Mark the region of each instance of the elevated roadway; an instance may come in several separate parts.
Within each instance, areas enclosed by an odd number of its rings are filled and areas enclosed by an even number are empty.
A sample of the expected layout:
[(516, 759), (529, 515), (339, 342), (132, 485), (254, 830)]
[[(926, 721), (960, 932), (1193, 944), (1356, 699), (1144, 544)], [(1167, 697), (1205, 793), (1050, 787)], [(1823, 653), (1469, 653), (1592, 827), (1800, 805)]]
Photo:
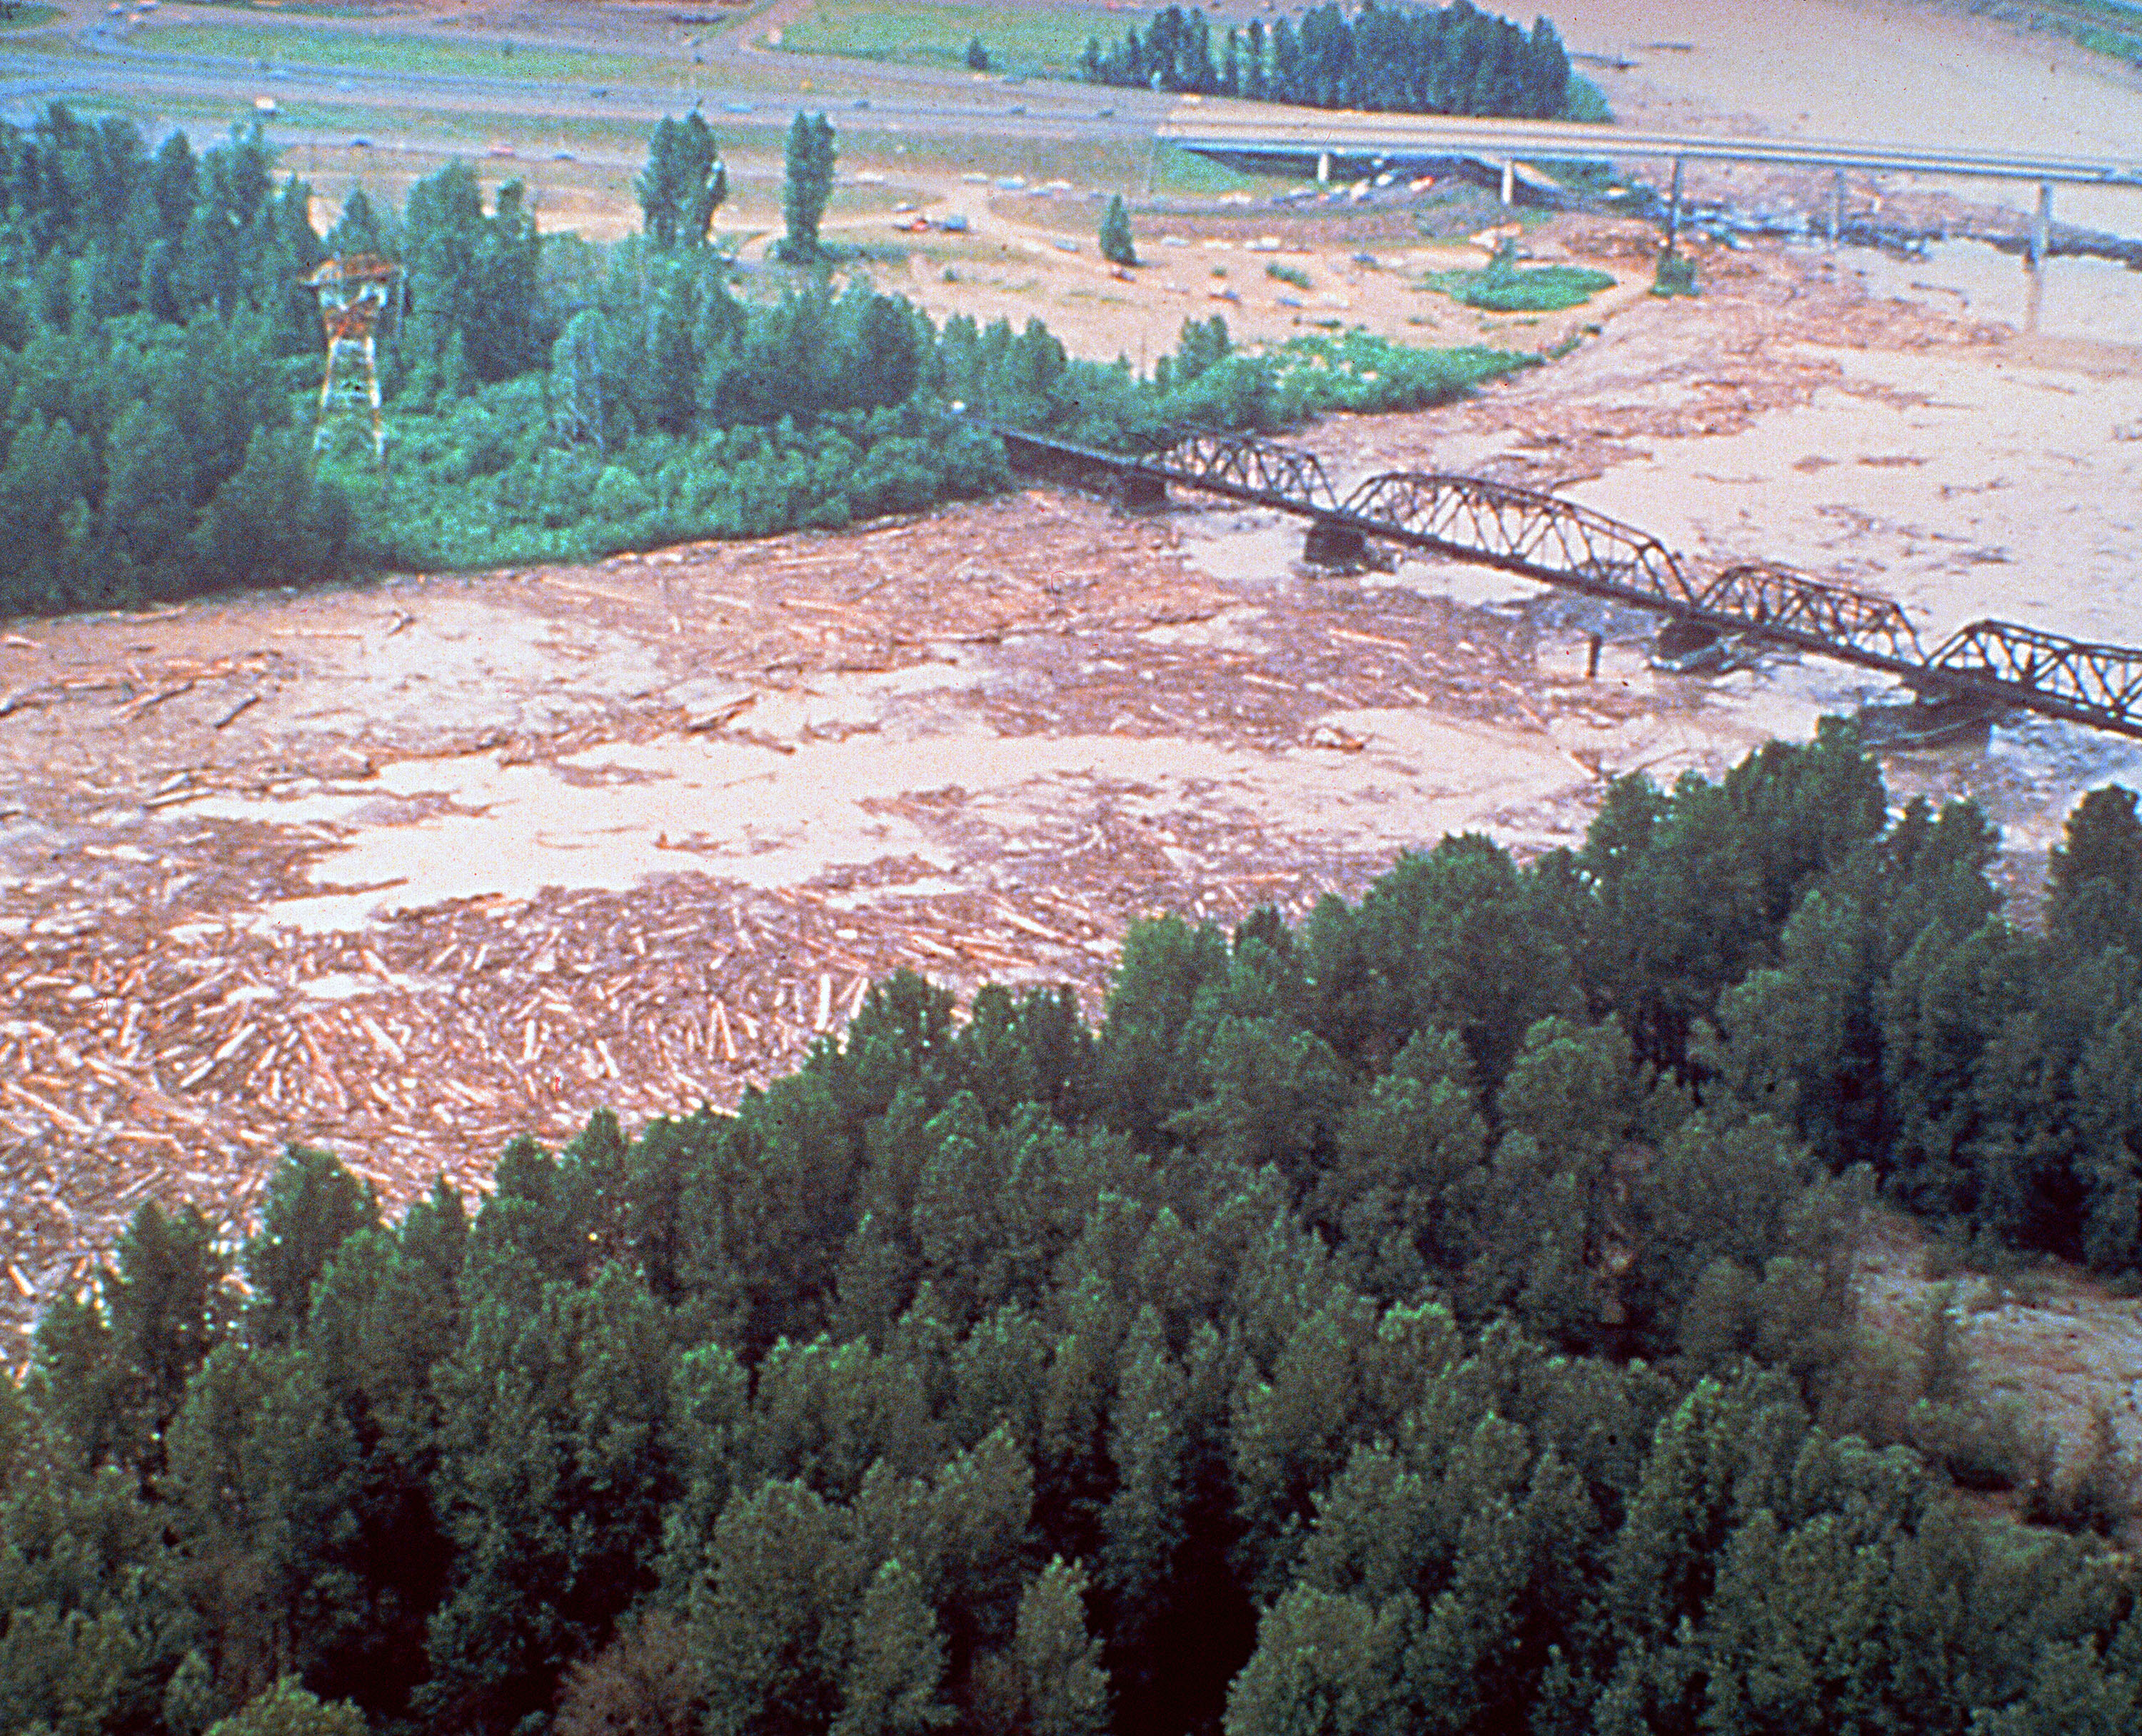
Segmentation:
[(1865, 141), (1742, 136), (1565, 122), (1319, 110), (1276, 105), (1210, 101), (1177, 106), (1156, 131), (1157, 138), (1182, 148), (1207, 154), (1305, 159), (1324, 155), (1351, 160), (1482, 157), (1492, 160), (1663, 160), (1769, 164), (1797, 167), (2142, 188), (2142, 140), (2127, 156), (2095, 156)]
[(1752, 136), (1569, 122), (1321, 110), (1228, 100), (1193, 99), (1181, 103), (1156, 130), (1157, 140), (1190, 151), (1219, 156), (1317, 161), (1320, 178), (1328, 178), (1333, 161), (1372, 163), (1468, 159), (1502, 168), (1503, 202), (1511, 202), (1523, 161), (1671, 161), (1673, 185), (1670, 210), (1677, 220), (1683, 168), (1689, 162), (1765, 165), (1833, 173), (1833, 235), (1842, 226), (1844, 175), (1848, 171), (2034, 183), (2039, 190), (2031, 250), (2035, 259), (2046, 251), (2056, 186), (2142, 189), (2142, 141), (2115, 154), (2046, 152), (1957, 145), (1778, 136)]

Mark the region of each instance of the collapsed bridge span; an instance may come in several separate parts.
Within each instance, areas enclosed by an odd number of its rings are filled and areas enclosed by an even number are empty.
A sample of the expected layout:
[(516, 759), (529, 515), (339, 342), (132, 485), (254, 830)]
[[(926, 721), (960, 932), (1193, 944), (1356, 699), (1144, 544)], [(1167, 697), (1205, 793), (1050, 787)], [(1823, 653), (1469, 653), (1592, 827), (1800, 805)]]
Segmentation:
[(1308, 550), (1313, 559), (1359, 555), (1371, 541), (1398, 544), (1667, 616), (1719, 636), (1734, 635), (1883, 671), (1930, 699), (1976, 699), (1991, 708), (2015, 707), (2130, 736), (2142, 737), (2142, 650), (2076, 642), (2037, 629), (1990, 620), (1973, 623), (1926, 653), (1908, 616), (1894, 600), (1764, 561), (1710, 571), (1675, 553), (1647, 532), (1553, 494), (1462, 474), (1394, 472), (1372, 477), (1340, 498), (1315, 453), (1247, 436), (1194, 429), (1167, 448), (1135, 456), (1115, 453), (1009, 427), (994, 427), (1014, 469), (1082, 486), (1101, 486), (1130, 504), (1157, 505), (1172, 483), (1308, 520)]

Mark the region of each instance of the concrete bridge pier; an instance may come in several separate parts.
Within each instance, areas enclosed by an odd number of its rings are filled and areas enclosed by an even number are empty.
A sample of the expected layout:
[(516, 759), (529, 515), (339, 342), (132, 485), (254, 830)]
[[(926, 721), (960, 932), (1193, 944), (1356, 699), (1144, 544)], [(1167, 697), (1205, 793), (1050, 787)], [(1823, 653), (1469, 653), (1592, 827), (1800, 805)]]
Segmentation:
[(1166, 477), (1149, 471), (1118, 472), (1111, 486), (1118, 505), (1125, 511), (1153, 510), (1164, 507), (1167, 502)]
[(1501, 184), (1501, 203), (1505, 208), (1513, 205), (1514, 195), (1515, 168), (1514, 160), (1506, 159), (1502, 165)]
[(2041, 183), (2038, 188), (2037, 203), (2031, 230), (2028, 260), (2030, 266), (2035, 270), (2043, 263), (2048, 251), (2053, 207), (2053, 190), (2051, 183)]
[(1845, 172), (1841, 169), (1832, 171), (1832, 210), (1829, 238), (1829, 245), (1833, 250), (1842, 245), (1846, 195)]
[(1667, 215), (1666, 252), (1670, 256), (1676, 252), (1683, 195), (1684, 158), (1677, 156), (1674, 159)]
[(1303, 558), (1307, 564), (1335, 568), (1360, 564), (1367, 552), (1365, 536), (1357, 530), (1319, 520), (1311, 522), (1305, 539)]

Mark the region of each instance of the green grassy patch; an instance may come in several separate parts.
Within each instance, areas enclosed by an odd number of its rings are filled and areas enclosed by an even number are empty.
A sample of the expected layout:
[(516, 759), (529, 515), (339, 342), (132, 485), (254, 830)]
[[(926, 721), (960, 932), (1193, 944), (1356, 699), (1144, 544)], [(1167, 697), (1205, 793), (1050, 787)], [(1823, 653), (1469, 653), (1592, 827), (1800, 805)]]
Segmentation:
[(234, 25), (159, 24), (141, 37), (145, 45), (163, 52), (222, 57), (358, 72), (498, 78), (598, 85), (689, 82), (693, 70), (687, 62), (547, 48), (511, 48), (499, 44), (441, 42), (400, 36)]
[(1266, 271), (1266, 277), (1305, 291), (1312, 287), (1311, 279), (1306, 272), (1296, 267), (1276, 263), (1267, 265)]
[(289, 16), (378, 21), (381, 14), (375, 7), (333, 3), (327, 0), (204, 0), (204, 3), (219, 5), (234, 11), (258, 12), (272, 16)]
[[(0, 31), (0, 53), (12, 59), (32, 57), (42, 62), (87, 62), (103, 57), (72, 35), (52, 29), (40, 30)], [(66, 99), (71, 110), (81, 106), (74, 96)]]
[(1465, 305), (1483, 311), (1541, 313), (1557, 311), (1581, 304), (1617, 281), (1608, 274), (1580, 268), (1555, 265), (1523, 270), (1499, 260), (1482, 270), (1458, 270), (1427, 273), (1419, 279), (1419, 288), (1447, 295)]
[(1651, 294), (1662, 298), (1680, 295), (1693, 296), (1699, 293), (1694, 261), (1685, 254), (1661, 254), (1657, 263)]
[(1424, 408), (1455, 399), (1486, 381), (1539, 364), (1539, 359), (1529, 354), (1478, 346), (1430, 349), (1396, 344), (1357, 326), (1333, 337), (1305, 333), (1264, 351), (1260, 360), (1271, 373), (1279, 400), (1292, 417), (1328, 411), (1376, 412)]
[(2131, 63), (2142, 62), (2142, 9), (2115, 0), (2042, 0), (2040, 3), (1997, 14), (2013, 27), (2034, 32), (2048, 32), (2062, 37), (2088, 51)]
[(59, 7), (43, 3), (19, 6), (12, 17), (0, 21), (0, 31), (14, 32), (34, 30), (49, 26), (62, 18), (65, 15)]
[(1266, 185), (1294, 184), (1294, 177), (1259, 177), (1206, 156), (1167, 144), (1159, 144), (1151, 166), (1152, 189), (1156, 195), (1184, 196), (1219, 195), (1241, 191), (1255, 191)]
[(1112, 35), (1117, 23), (1106, 11), (1064, 7), (1009, 7), (951, 4), (870, 4), (862, 0), (825, 0), (800, 20), (783, 27), (780, 47), (787, 51), (965, 71), (968, 44), (979, 38), (994, 71), (1023, 76), (1064, 76), (1075, 72), (1088, 38)]

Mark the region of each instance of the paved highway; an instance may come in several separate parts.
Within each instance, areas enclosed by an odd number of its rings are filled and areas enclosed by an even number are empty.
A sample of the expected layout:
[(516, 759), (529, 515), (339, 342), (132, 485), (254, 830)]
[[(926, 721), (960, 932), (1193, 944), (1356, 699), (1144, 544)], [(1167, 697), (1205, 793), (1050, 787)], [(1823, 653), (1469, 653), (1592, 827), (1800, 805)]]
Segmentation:
[[(158, 21), (255, 28), (262, 43), (256, 58), (162, 51), (157, 23), (133, 29), (76, 0), (67, 27), (72, 52), (40, 55), (27, 41), (0, 57), (0, 111), (21, 117), (50, 99), (113, 96), (171, 104), (224, 101), (248, 108), (260, 96), (379, 111), (381, 125), (407, 111), (410, 132), (422, 131), (424, 116), (444, 112), (496, 117), (504, 138), (532, 121), (610, 121), (638, 129), (696, 105), (730, 127), (783, 127), (798, 107), (848, 113), (845, 126), (931, 137), (1067, 141), (1148, 141), (1175, 99), (1059, 82), (1009, 85), (996, 78), (767, 52), (737, 40), (766, 21), (733, 27), (692, 53), (649, 30), (636, 37), (600, 21), (585, 30), (501, 31), (455, 25), (450, 36), (426, 19), (351, 21), (249, 13), (235, 19), (226, 7), (165, 5)], [(613, 69), (620, 57), (644, 61), (628, 82), (598, 71), (579, 81), (307, 64), (298, 32), (407, 40), (414, 48), (504, 47), (599, 53)], [(277, 52), (275, 37), (291, 32), (290, 52)]]
[[(237, 20), (226, 7), (166, 3), (159, 21), (254, 27), (262, 44), (258, 59), (163, 52), (157, 23), (136, 29), (86, 0), (66, 0), (69, 52), (38, 55), (26, 40), (0, 59), (0, 110), (21, 116), (54, 97), (116, 96), (197, 108), (205, 99), (247, 107), (260, 96), (373, 112), (370, 126), (417, 148), (469, 149), (468, 139), (442, 140), (427, 118), (446, 112), (496, 121), (501, 138), (540, 133), (545, 121), (610, 121), (635, 132), (696, 104), (733, 133), (781, 127), (797, 106), (846, 112), (845, 127), (925, 139), (1134, 145), (1157, 138), (1197, 151), (1312, 160), (1325, 152), (1343, 159), (1449, 157), (1722, 161), (1868, 172), (1899, 172), (2114, 189), (2142, 188), (2142, 148), (2110, 156), (1926, 145), (1307, 110), (1043, 81), (1019, 85), (961, 73), (772, 52), (754, 44), (781, 9), (686, 39), (669, 20), (588, 7), (585, 23), (561, 7), (545, 27), (506, 31), (457, 17), (350, 20), (251, 12)], [(614, 70), (620, 56), (644, 62), (628, 80), (600, 73), (579, 82), (305, 64), (304, 38), (340, 34), (463, 48), (500, 46), (600, 53)], [(282, 123), (284, 139), (332, 145), (335, 134)], [(291, 52), (275, 53), (276, 37), (287, 32)], [(577, 154), (606, 161), (600, 148)]]
[(2125, 156), (2089, 156), (1860, 141), (1737, 136), (1551, 122), (1323, 111), (1217, 101), (1181, 104), (1157, 130), (1159, 136), (1183, 148), (1229, 155), (1313, 157), (1323, 152), (1350, 159), (1453, 156), (1577, 160), (1684, 159), (1869, 171), (1926, 174), (2058, 184), (2142, 187), (2142, 142)]

